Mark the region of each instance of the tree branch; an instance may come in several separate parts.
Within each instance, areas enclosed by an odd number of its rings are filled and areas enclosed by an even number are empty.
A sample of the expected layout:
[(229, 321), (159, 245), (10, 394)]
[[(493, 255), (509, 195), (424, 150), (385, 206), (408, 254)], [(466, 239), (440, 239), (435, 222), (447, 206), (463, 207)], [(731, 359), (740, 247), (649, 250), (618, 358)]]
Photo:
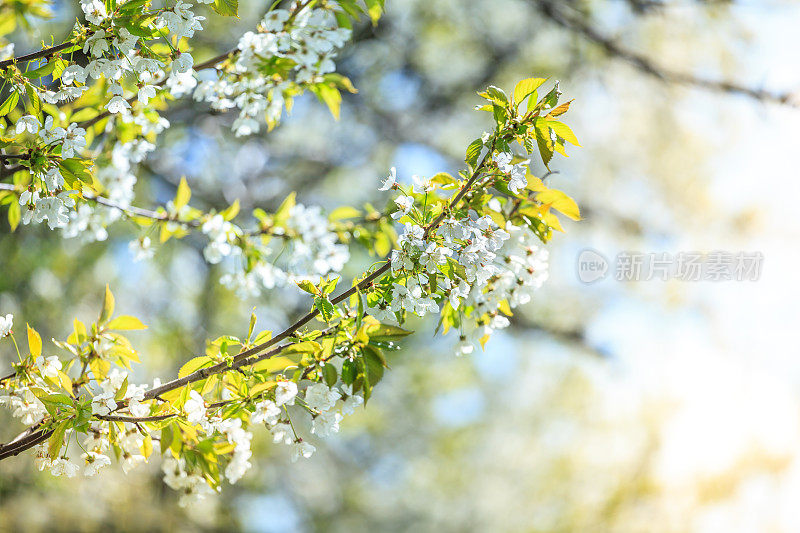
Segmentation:
[[(314, 308), (276, 336), (267, 341), (235, 355), (232, 363), (225, 361), (196, 371), (181, 378), (178, 378), (145, 392), (144, 400), (158, 399), (160, 395), (217, 374), (251, 365), (279, 354), (295, 342), (290, 341), (268, 350), (264, 351), (292, 335), (318, 315), (319, 311)], [(52, 431), (46, 435), (29, 428), (26, 432), (34, 431), (36, 436), (32, 433), (28, 436), (0, 446), (0, 460), (17, 454), (47, 439)], [(351, 288), (331, 299), (333, 305), (340, 303), (359, 291), (367, 288), (391, 268), (391, 261), (387, 258), (382, 266), (367, 276)], [(453, 209), (461, 200), (482, 174), (484, 166), (493, 149), (493, 144), (477, 165), (472, 175), (448, 204), (448, 209)], [(426, 226), (424, 233), (426, 238), (442, 222), (447, 214), (445, 209), (439, 216)], [(335, 330), (334, 325), (321, 332), (324, 336)]]
[(34, 426), (21, 433), (18, 437), (6, 444), (0, 446), (0, 460), (14, 456), (47, 440), (53, 432), (53, 430), (39, 430)]
[(26, 55), (2, 61), (0, 61), (0, 69), (3, 69), (16, 63), (31, 61), (37, 59), (50, 57), (63, 50), (75, 45), (74, 41), (68, 41), (59, 45), (43, 49), (37, 52), (30, 53)]
[(645, 55), (624, 47), (613, 39), (603, 34), (577, 14), (569, 12), (561, 7), (562, 3), (549, 0), (534, 0), (535, 5), (546, 18), (558, 25), (601, 47), (610, 56), (627, 62), (643, 73), (665, 82), (693, 87), (715, 92), (742, 95), (759, 101), (794, 107), (799, 104), (797, 92), (773, 92), (765, 89), (749, 87), (732, 81), (703, 78), (685, 72), (675, 71), (659, 65)]

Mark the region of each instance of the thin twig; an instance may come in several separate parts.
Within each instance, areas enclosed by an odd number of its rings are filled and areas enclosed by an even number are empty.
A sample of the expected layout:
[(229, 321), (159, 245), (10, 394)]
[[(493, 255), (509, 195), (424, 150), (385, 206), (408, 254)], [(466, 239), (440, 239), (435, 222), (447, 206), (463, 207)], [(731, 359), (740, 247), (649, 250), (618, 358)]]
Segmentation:
[(716, 92), (742, 95), (760, 101), (793, 107), (798, 106), (798, 95), (794, 92), (774, 92), (761, 88), (749, 87), (732, 81), (703, 78), (685, 72), (675, 71), (659, 65), (645, 55), (624, 47), (613, 39), (603, 34), (577, 14), (569, 12), (561, 7), (561, 3), (550, 0), (533, 0), (541, 13), (547, 18), (558, 25), (581, 36), (603, 48), (609, 56), (628, 62), (643, 73), (665, 82), (689, 86)]

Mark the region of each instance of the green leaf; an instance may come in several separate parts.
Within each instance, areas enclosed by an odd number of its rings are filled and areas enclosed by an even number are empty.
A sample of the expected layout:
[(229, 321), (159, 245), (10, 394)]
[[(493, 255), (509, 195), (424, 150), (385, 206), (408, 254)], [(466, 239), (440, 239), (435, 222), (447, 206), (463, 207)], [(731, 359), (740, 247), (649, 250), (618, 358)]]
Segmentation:
[(108, 285), (106, 285), (105, 294), (102, 309), (100, 314), (99, 323), (103, 324), (109, 320), (113, 314), (114, 309), (115, 305), (115, 300), (113, 295)]
[(131, 34), (145, 39), (149, 39), (153, 38), (155, 31), (149, 27), (150, 19), (146, 19), (141, 21), (136, 21), (124, 22), (123, 25)]
[(543, 205), (556, 210), (568, 217), (577, 221), (581, 219), (580, 211), (578, 205), (571, 197), (560, 191), (552, 189), (548, 189), (537, 194), (536, 200), (542, 203)]
[(496, 123), (500, 126), (504, 125), (508, 119), (508, 114), (505, 107), (495, 104), (493, 106), (493, 113)]
[(126, 376), (123, 381), (120, 387), (114, 396), (115, 400), (120, 401), (124, 399), (129, 384), (127, 376)]
[(501, 89), (495, 86), (489, 86), (486, 91), (479, 93), (479, 95), (488, 100), (492, 102), (501, 106), (506, 106), (509, 102), (508, 97), (505, 92)]
[(263, 392), (277, 385), (277, 381), (264, 381), (266, 382), (261, 382), (254, 385), (250, 388), (248, 393), (250, 397), (254, 397)]
[(233, 16), (238, 17), (238, 0), (215, 0), (213, 6), (214, 10), (219, 14), (225, 16)]
[(273, 224), (279, 226), (284, 224), (289, 217), (292, 209), (296, 204), (296, 192), (291, 192), (284, 200), (274, 215)]
[(140, 10), (140, 8), (144, 8), (150, 0), (130, 0), (117, 9), (121, 13), (131, 12)]
[(284, 350), (281, 354), (302, 353), (309, 353), (314, 354), (318, 353), (322, 351), (322, 346), (318, 343), (314, 341), (305, 341), (291, 345)]
[(231, 205), (220, 213), (226, 221), (230, 221), (236, 217), (240, 210), (240, 206), (239, 199), (236, 199)]
[(367, 11), (371, 19), (374, 27), (376, 26), (382, 14), (384, 1), (382, 0), (364, 0), (367, 7)]
[(12, 232), (15, 231), (18, 226), (21, 219), (21, 208), (18, 202), (15, 201), (9, 204), (8, 215), (8, 221)]
[(43, 403), (59, 404), (70, 407), (74, 407), (74, 399), (69, 396), (65, 394), (59, 393), (55, 393), (39, 398)]
[(351, 359), (347, 359), (343, 362), (341, 374), (341, 378), (344, 383), (348, 385), (352, 385), (356, 378), (357, 372), (357, 367), (355, 362)]
[(323, 296), (327, 296), (331, 294), (335, 289), (339, 281), (340, 277), (338, 277), (328, 280), (323, 280), (321, 284), (321, 292)]
[(361, 331), (367, 335), (371, 341), (384, 342), (398, 340), (414, 332), (396, 326), (374, 322), (370, 322), (361, 327)]
[(16, 106), (19, 99), (19, 93), (13, 91), (9, 96), (3, 103), (0, 107), (0, 117), (4, 116), (10, 113)]
[(27, 335), (29, 347), (29, 350), (32, 356), (37, 357), (41, 356), (42, 352), (42, 343), (40, 335), (34, 329), (27, 325)]
[(328, 107), (331, 113), (336, 120), (338, 120), (340, 116), (340, 108), (342, 99), (340, 91), (334, 86), (327, 84), (319, 84), (312, 86), (312, 90), (317, 95), (321, 102), (325, 103)]
[(544, 109), (552, 108), (556, 106), (561, 95), (560, 86), (557, 80), (555, 84), (551, 90), (542, 100), (543, 105)]
[(29, 85), (30, 86), (26, 86), (26, 91), (29, 101), (29, 105), (32, 115), (37, 116), (41, 113), (41, 101), (39, 98), (38, 94), (33, 87)]
[(213, 363), (213, 359), (208, 356), (200, 356), (191, 359), (180, 368), (178, 375), (179, 378), (182, 378)]
[(296, 285), (302, 290), (310, 294), (315, 295), (319, 292), (317, 288), (311, 281), (307, 280), (296, 281)]
[(253, 345), (259, 345), (269, 340), (272, 336), (272, 331), (266, 330), (258, 333), (253, 341)]
[(48, 75), (52, 73), (55, 67), (55, 61), (49, 61), (51, 62), (45, 63), (34, 69), (23, 73), (25, 77), (31, 80), (35, 80)]
[(90, 107), (86, 107), (77, 111), (70, 116), (70, 121), (75, 122), (81, 122), (93, 119), (100, 114), (97, 109)]
[(364, 296), (361, 291), (362, 290), (357, 290), (356, 295), (358, 301), (357, 306), (357, 310), (356, 323), (355, 325), (356, 331), (360, 330), (362, 323), (365, 310), (364, 309)]
[(554, 108), (548, 115), (548, 117), (554, 117), (562, 115), (568, 111), (573, 100), (564, 103)]
[(93, 180), (88, 168), (92, 165), (91, 161), (84, 160), (77, 158), (71, 158), (62, 161), (59, 165), (59, 169), (66, 182), (74, 189), (80, 189), (80, 186), (76, 183), (89, 183)]
[(323, 76), (323, 80), (330, 82), (336, 87), (343, 89), (351, 93), (356, 93), (358, 92), (352, 82), (349, 78), (338, 73), (330, 73)]
[(248, 329), (247, 342), (249, 342), (251, 338), (256, 324), (257, 318), (257, 317), (254, 310), (251, 314), (249, 325)]
[(191, 197), (191, 191), (185, 178), (186, 177), (182, 177), (179, 184), (174, 201), (174, 206), (176, 211), (181, 209), (183, 206), (187, 205)]
[(479, 138), (473, 141), (467, 148), (465, 162), (473, 168), (477, 163), (478, 157), (479, 157), (483, 147), (483, 141)]
[(315, 308), (318, 310), (325, 321), (328, 322), (332, 319), (335, 310), (334, 306), (327, 298), (321, 297), (316, 297), (314, 301)]
[[(547, 78), (529, 78), (521, 80), (515, 87), (513, 98), (515, 104), (518, 106), (527, 98), (535, 92), (543, 83), (547, 81)], [(536, 101), (534, 96), (533, 101), (535, 105)]]
[(160, 447), (162, 455), (169, 449), (173, 439), (173, 433), (171, 425), (169, 425), (164, 427), (161, 431), (160, 442)]
[(576, 146), (580, 146), (577, 138), (571, 129), (565, 124), (561, 122), (557, 121), (548, 121), (548, 126), (560, 137), (567, 141)]
[(71, 422), (69, 420), (65, 420), (58, 424), (58, 425), (49, 439), (48, 450), (49, 455), (54, 458), (58, 457), (59, 452), (63, 444), (65, 432)]
[(142, 323), (138, 318), (127, 315), (122, 315), (108, 322), (107, 328), (113, 330), (138, 330), (147, 329), (147, 326)]
[(552, 158), (554, 151), (554, 147), (549, 128), (545, 120), (537, 119), (534, 124), (535, 134), (541, 157), (544, 164), (549, 170), (549, 163)]
[(382, 378), (384, 374), (385, 360), (380, 350), (371, 346), (366, 346), (363, 350), (363, 356), (366, 368), (366, 377), (371, 387), (374, 387)]
[(322, 366), (322, 372), (325, 383), (330, 387), (332, 387), (336, 384), (337, 380), (337, 372), (335, 367), (331, 364), (326, 364)]
[(153, 448), (152, 437), (148, 434), (144, 439), (140, 449), (141, 449), (142, 455), (147, 459), (153, 453)]

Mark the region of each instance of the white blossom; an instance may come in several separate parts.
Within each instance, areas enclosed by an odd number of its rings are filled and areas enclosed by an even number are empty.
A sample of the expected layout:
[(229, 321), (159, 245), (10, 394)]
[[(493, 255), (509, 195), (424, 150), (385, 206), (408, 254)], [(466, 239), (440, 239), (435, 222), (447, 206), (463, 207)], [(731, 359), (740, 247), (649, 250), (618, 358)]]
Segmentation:
[(269, 400), (265, 400), (255, 404), (255, 410), (250, 417), (251, 423), (258, 424), (266, 423), (267, 424), (272, 425), (276, 424), (281, 413), (280, 409), (276, 403)]
[(79, 472), (79, 467), (77, 464), (70, 462), (68, 458), (64, 457), (53, 459), (50, 465), (50, 471), (53, 476), (61, 476), (63, 475), (69, 478), (73, 477)]
[(134, 255), (134, 261), (138, 262), (143, 260), (150, 259), (154, 256), (155, 250), (151, 245), (151, 241), (148, 236), (144, 236), (129, 243), (129, 248)]
[(81, 7), (88, 21), (99, 26), (107, 18), (107, 14), (104, 3), (100, 0), (81, 0)]
[(147, 461), (144, 456), (137, 454), (123, 453), (121, 464), (124, 473), (127, 474), (132, 470), (141, 464)]
[(277, 406), (288, 405), (294, 405), (294, 400), (298, 391), (297, 384), (291, 381), (279, 381), (276, 387), (275, 394), (275, 402)]
[(15, 125), (15, 131), (18, 135), (26, 131), (32, 134), (37, 134), (40, 126), (39, 120), (35, 116), (31, 115), (26, 115), (18, 119)]
[(106, 108), (110, 113), (115, 114), (121, 113), (131, 108), (130, 104), (121, 96), (117, 95), (117, 96), (112, 97), (106, 106)]
[(110, 465), (111, 461), (109, 457), (99, 453), (90, 451), (85, 453), (81, 457), (86, 461), (86, 465), (84, 468), (84, 476), (94, 476), (104, 467)]
[(92, 414), (107, 415), (114, 409), (116, 408), (116, 403), (113, 392), (106, 392), (93, 396), (91, 405), (92, 409)]
[(349, 415), (354, 413), (357, 407), (363, 404), (364, 400), (361, 396), (354, 394), (352, 390), (352, 385), (343, 385), (342, 388), (343, 391), (346, 396), (346, 398), (342, 404), (341, 410), (344, 415)]
[(0, 339), (10, 334), (13, 326), (13, 314), (6, 314), (5, 317), (0, 316)]
[(188, 53), (184, 52), (179, 54), (173, 61), (172, 66), (173, 70), (178, 73), (184, 73), (189, 71), (192, 69), (194, 62), (193, 57)]
[(412, 197), (408, 196), (401, 196), (393, 200), (397, 207), (399, 209), (393, 213), (392, 213), (391, 217), (394, 219), (398, 219), (408, 214), (413, 206), (414, 201)]
[(206, 412), (206, 405), (201, 395), (197, 391), (193, 390), (189, 393), (189, 397), (184, 405), (184, 410), (186, 413), (187, 421), (193, 424), (198, 424), (205, 418)]
[(150, 99), (155, 98), (156, 94), (156, 86), (146, 84), (138, 89), (137, 96), (138, 101), (143, 105), (146, 106), (148, 105)]
[(316, 450), (314, 446), (307, 442), (301, 440), (295, 443), (293, 447), (292, 454), (292, 462), (296, 462), (300, 457), (306, 458), (310, 458)]
[(378, 190), (381, 191), (386, 191), (394, 187), (397, 183), (396, 168), (392, 167), (388, 176), (382, 181), (381, 186)]
[(40, 368), (42, 376), (52, 378), (58, 378), (59, 372), (62, 368), (62, 364), (59, 360), (57, 356), (50, 356), (52, 357), (47, 357), (41, 365)]
[(428, 179), (413, 175), (412, 178), (413, 184), (412, 188), (415, 193), (422, 194), (430, 192), (435, 189), (435, 185)]
[(331, 389), (325, 383), (317, 383), (308, 387), (305, 391), (305, 401), (309, 408), (321, 413), (332, 409), (335, 403), (341, 396), (339, 392)]
[(273, 442), (278, 443), (290, 444), (294, 441), (293, 435), (293, 431), (289, 423), (283, 422), (279, 422), (270, 429), (273, 436)]
[(311, 432), (321, 437), (325, 437), (331, 434), (339, 431), (339, 424), (343, 417), (341, 413), (330, 411), (328, 412), (320, 413), (313, 418)]

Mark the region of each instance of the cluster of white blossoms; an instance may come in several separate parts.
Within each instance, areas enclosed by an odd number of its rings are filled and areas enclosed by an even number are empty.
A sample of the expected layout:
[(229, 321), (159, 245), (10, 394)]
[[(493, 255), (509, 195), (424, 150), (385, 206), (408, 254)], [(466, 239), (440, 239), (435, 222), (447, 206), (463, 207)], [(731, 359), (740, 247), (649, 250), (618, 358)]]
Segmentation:
[[(30, 425), (40, 423), (48, 414), (46, 407), (34, 394), (30, 387), (34, 387), (46, 391), (52, 389), (45, 379), (57, 379), (62, 368), (62, 364), (57, 356), (41, 357), (36, 362), (36, 368), (37, 372), (32, 375), (30, 383), (26, 386), (19, 387), (6, 391), (0, 398), (0, 405), (4, 405), (12, 411), (12, 416), (19, 418), (23, 424)], [(14, 315), (7, 314), (5, 318), (0, 317), (0, 339), (10, 334)]]
[(32, 222), (40, 223), (46, 220), (51, 229), (63, 227), (69, 222), (69, 208), (74, 207), (75, 203), (74, 199), (70, 197), (68, 191), (64, 191), (40, 197), (38, 190), (33, 190), (27, 189), (20, 194), (19, 203), (23, 208), (22, 223), (26, 225)]
[[(56, 379), (63, 366), (56, 355), (49, 357), (43, 357), (37, 363), (37, 373), (33, 375), (30, 386), (25, 386), (6, 391), (6, 393), (0, 396), (0, 405), (6, 406), (14, 417), (19, 418), (22, 423), (29, 426), (37, 424), (43, 420), (48, 414), (46, 407), (35, 395), (30, 387), (35, 387), (42, 390), (51, 390), (46, 379)], [(0, 338), (8, 335), (11, 329), (13, 316), (9, 314), (4, 319), (0, 319)], [(58, 460), (54, 465), (54, 474), (59, 475), (73, 472), (67, 461)], [(45, 469), (40, 464), (40, 470)], [(47, 467), (51, 466), (48, 462)]]
[[(352, 393), (352, 386), (341, 384), (339, 390), (324, 383), (313, 383), (308, 385), (299, 397), (296, 383), (286, 381), (278, 383), (274, 400), (265, 400), (256, 404), (255, 409), (250, 418), (252, 424), (264, 423), (272, 433), (274, 442), (292, 445), (292, 462), (302, 457), (307, 458), (311, 456), (316, 448), (296, 435), (293, 426), (289, 421), (287, 406), (298, 405), (306, 409), (311, 415), (311, 433), (319, 437), (326, 437), (339, 431), (339, 424), (345, 415), (352, 414), (359, 405), (363, 404), (363, 397)], [(338, 404), (339, 409), (335, 410)]]
[[(170, 125), (148, 104), (157, 94), (159, 82), (166, 80), (168, 86), (185, 83), (186, 76), (192, 79), (193, 59), (190, 54), (175, 52), (169, 64), (147, 53), (139, 46), (141, 39), (123, 27), (116, 26), (100, 0), (81, 0), (81, 6), (89, 22), (94, 25), (82, 49), (90, 58), (85, 66), (74, 62), (69, 64), (58, 79), (57, 90), (33, 86), (42, 100), (54, 105), (76, 99), (88, 89), (90, 80), (106, 81), (109, 99), (104, 108), (111, 114), (119, 115), (124, 122), (133, 123), (141, 127), (141, 136), (125, 142), (112, 141), (109, 161), (97, 160), (95, 178), (104, 196), (121, 208), (129, 208), (136, 179), (132, 165), (141, 161), (155, 146), (143, 138), (150, 133), (160, 133)], [(63, 179), (55, 165), (36, 177), (42, 183), (33, 182), (29, 191), (23, 193), (19, 203), (24, 206), (22, 224), (47, 221), (51, 229), (64, 228), (65, 237), (78, 237), (86, 241), (103, 240), (107, 238), (106, 226), (120, 218), (120, 210), (82, 202), (76, 207), (74, 199), (69, 196), (76, 191), (62, 191)], [(86, 131), (74, 122), (65, 128), (53, 126), (53, 117), (48, 115), (43, 127), (33, 115), (24, 115), (9, 129), (18, 135), (39, 133), (42, 143), (50, 149), (60, 146), (61, 159), (81, 157), (86, 145)], [(192, 5), (178, 1), (172, 9), (162, 10), (156, 20), (156, 25), (169, 31), (163, 36), (189, 37), (202, 28), (200, 24), (204, 17), (195, 16), (190, 9)], [(124, 76), (132, 76), (138, 88), (136, 97), (141, 107), (134, 110), (124, 96), (123, 81)], [(106, 130), (113, 131), (114, 124), (111, 120)]]
[(32, 135), (38, 134), (44, 144), (54, 147), (60, 145), (62, 158), (71, 158), (75, 156), (77, 152), (86, 146), (86, 131), (75, 123), (71, 123), (67, 128), (55, 127), (53, 117), (48, 115), (43, 126), (38, 118), (32, 115), (24, 115), (18, 119), (16, 123), (9, 129), (17, 135), (22, 135), (28, 133)]
[[(47, 222), (50, 229), (63, 228), (68, 222), (71, 208), (75, 206), (75, 201), (70, 195), (73, 191), (63, 190), (64, 180), (57, 166), (52, 166), (37, 174), (38, 186), (34, 183), (19, 195), (19, 203), (22, 207), (21, 220), (23, 224)], [(62, 158), (71, 158), (78, 151), (86, 146), (85, 130), (73, 122), (66, 128), (54, 127), (53, 117), (48, 116), (43, 126), (37, 117), (30, 115), (24, 115), (9, 130), (17, 136), (31, 135), (40, 137), (42, 143), (54, 148), (60, 146)]]
[[(211, 79), (200, 82), (194, 92), (194, 100), (208, 102), (216, 110), (240, 109), (239, 115), (233, 124), (233, 130), (237, 136), (249, 135), (260, 131), (263, 115), (273, 124), (279, 122), (284, 106), (284, 92), (296, 84), (303, 85), (320, 82), (323, 75), (335, 72), (334, 57), (350, 36), (350, 29), (339, 28), (334, 14), (326, 8), (304, 8), (295, 13), (285, 9), (276, 9), (267, 13), (259, 25), (257, 31), (244, 33), (238, 44), (238, 53), (232, 70), (218, 79)], [(292, 60), (290, 72), (279, 75), (265, 75), (266, 63), (274, 62), (274, 58)]]
[(13, 416), (20, 419), (23, 424), (30, 425), (40, 422), (47, 414), (44, 404), (38, 400), (29, 387), (21, 387), (10, 391), (6, 394), (0, 397), (0, 405), (4, 405), (11, 410)]
[[(269, 430), (275, 443), (283, 443), (292, 447), (292, 461), (310, 457), (317, 448), (296, 434), (302, 410), (311, 415), (309, 432), (318, 437), (326, 437), (339, 431), (339, 424), (345, 415), (352, 414), (364, 401), (362, 396), (353, 393), (352, 387), (340, 382), (339, 387), (330, 387), (324, 383), (308, 382), (279, 381), (272, 391), (244, 412), (250, 416), (224, 418), (195, 390), (191, 390), (180, 412), (175, 413), (197, 429), (199, 438), (222, 439), (232, 446), (223, 475), (233, 485), (251, 468), (251, 442), (253, 435), (247, 428), (262, 425)], [(78, 462), (70, 458), (69, 443), (74, 432), (70, 429), (66, 430), (64, 439), (66, 444), (55, 458), (50, 456), (45, 445), (38, 446), (35, 463), (39, 470), (48, 470), (55, 476), (73, 477), (82, 472), (86, 476), (92, 476), (111, 463), (110, 450), (114, 445), (125, 474), (147, 460), (141, 450), (146, 436), (137, 424), (125, 421), (124, 417), (141, 418), (150, 415), (151, 405), (144, 401), (148, 386), (129, 383), (129, 373), (114, 368), (92, 394), (91, 414), (101, 419), (91, 421), (80, 447), (83, 452)], [(162, 467), (166, 484), (181, 493), (181, 506), (215, 492), (201, 472), (188, 469), (183, 458), (177, 458), (167, 449)], [(33, 393), (30, 386), (15, 388), (0, 398), (0, 405), (6, 405), (25, 425), (33, 425), (42, 421), (48, 414), (46, 407)], [(62, 364), (57, 357), (43, 358), (31, 385), (50, 393), (55, 393), (45, 379), (58, 379)], [(110, 415), (115, 415), (116, 421), (103, 420)], [(289, 409), (290, 405), (295, 415), (292, 420)]]
[[(341, 392), (323, 383), (311, 383), (300, 393), (297, 384), (291, 381), (279, 381), (270, 395), (256, 402), (249, 413), (249, 419), (236, 417), (224, 419), (217, 414), (210, 414), (211, 410), (197, 391), (192, 391), (184, 407), (186, 421), (194, 425), (210, 439), (219, 436), (234, 447), (224, 471), (224, 478), (233, 485), (251, 468), (251, 442), (253, 435), (249, 429), (259, 425), (265, 426), (272, 434), (273, 442), (292, 446), (292, 461), (311, 457), (316, 449), (312, 444), (297, 436), (295, 431), (300, 418), (296, 416), (292, 420), (288, 407), (292, 406), (294, 410), (303, 409), (311, 413), (312, 419), (310, 433), (322, 438), (338, 431), (340, 422), (344, 415), (353, 413), (356, 407), (363, 403), (363, 398), (352, 393), (352, 388), (341, 384)], [(183, 458), (177, 458), (167, 450), (162, 467), (165, 483), (181, 493), (180, 505), (184, 506), (215, 492), (205, 479), (202, 471), (189, 468)]]
[[(39, 372), (32, 375), (32, 385), (17, 388), (0, 397), (0, 405), (6, 405), (25, 425), (33, 425), (42, 421), (48, 414), (47, 407), (32, 393), (31, 386), (53, 395), (57, 393), (46, 379), (57, 380), (62, 369), (62, 365), (57, 356), (45, 357), (38, 365)], [(146, 416), (151, 408), (142, 402), (147, 385), (128, 384), (128, 373), (114, 369), (99, 386), (101, 391), (92, 396), (91, 409), (92, 415), (105, 415), (116, 412), (135, 417)], [(109, 465), (111, 461), (108, 455), (111, 445), (111, 440), (108, 422), (92, 421), (81, 447), (84, 452), (81, 456), (84, 476), (94, 476), (103, 467)], [(145, 436), (133, 424), (127, 426), (124, 432), (115, 435), (114, 442), (119, 451), (122, 468), (125, 473), (146, 461), (140, 450)], [(37, 447), (36, 467), (40, 470), (48, 469), (55, 476), (74, 477), (81, 469), (81, 465), (71, 461), (66, 447), (61, 456), (51, 457), (48, 453), (45, 445)], [(69, 442), (73, 431), (67, 428), (64, 441)], [(117, 401), (125, 403), (125, 408), (120, 410)]]
[[(532, 292), (539, 289), (548, 276), (548, 252), (540, 247), (538, 238), (530, 229), (507, 222), (505, 229), (499, 227), (489, 215), (479, 216), (472, 210), (462, 218), (450, 216), (443, 219), (436, 230), (427, 235), (425, 228), (413, 222), (405, 222), (403, 231), (398, 240), (398, 248), (391, 252), (391, 271), (395, 279), (390, 296), (378, 302), (369, 312), (380, 321), (396, 321), (397, 313), (406, 311), (420, 316), (440, 312), (440, 307), (449, 303), (452, 309), (461, 312), (461, 334), (456, 353), (467, 354), (473, 352), (475, 340), (491, 335), (493, 331), (507, 327), (511, 323), (499, 310), (506, 302), (511, 309), (530, 301)], [(498, 153), (493, 158), (499, 169), (517, 189), (526, 187), (527, 160), (512, 166), (512, 153)], [(398, 210), (391, 216), (397, 219), (416, 216), (413, 196), (402, 194), (394, 200)], [(434, 183), (413, 175), (413, 193), (424, 194), (435, 189)], [(396, 172), (394, 168), (378, 190), (403, 189), (398, 186)]]
[[(145, 46), (146, 40), (117, 24), (101, 0), (81, 0), (81, 7), (89, 24), (83, 50), (90, 60), (85, 65), (69, 62), (54, 88), (42, 89), (41, 99), (53, 103), (71, 101), (86, 91), (93, 80), (104, 83), (109, 93), (105, 110), (113, 115), (100, 139), (105, 154), (94, 160), (93, 183), (102, 202), (64, 189), (64, 180), (55, 164), (45, 172), (37, 172), (31, 186), (19, 196), (23, 224), (47, 222), (52, 229), (63, 228), (63, 236), (87, 242), (107, 240), (107, 227), (124, 216), (134, 198), (137, 166), (155, 148), (151, 134), (158, 135), (171, 125), (149, 103), (165, 86), (175, 97), (192, 91), (196, 84), (192, 55), (174, 51), (169, 58), (156, 56)], [(194, 97), (210, 99), (216, 109), (240, 108), (240, 116), (235, 125), (238, 134), (260, 129), (255, 118), (267, 111), (277, 121), (284, 104), (282, 92), (289, 84), (315, 84), (335, 68), (332, 58), (350, 35), (350, 30), (340, 28), (330, 8), (309, 8), (297, 3), (291, 10), (275, 9), (267, 13), (254, 32), (249, 32), (242, 37), (232, 74), (224, 74), (220, 80), (202, 83)], [(264, 243), (218, 215), (203, 220), (200, 227), (210, 240), (203, 252), (209, 263), (218, 263), (231, 256), (238, 265), (223, 279), (241, 295), (257, 296), (267, 289), (283, 286), (302, 279), (316, 279), (341, 269), (350, 256), (347, 246), (340, 244), (319, 209), (294, 206), (283, 235), (277, 235), (280, 242)], [(58, 145), (61, 158), (86, 156), (86, 131), (77, 123), (55, 128), (50, 116), (43, 127), (35, 116), (25, 115), (9, 128), (18, 135), (37, 135), (51, 150)], [(193, 14), (190, 4), (180, 1), (160, 11), (153, 24), (167, 37), (189, 38), (202, 28), (203, 17)], [(259, 65), (272, 60), (291, 61), (291, 75), (277, 83), (276, 77), (259, 71)], [(129, 243), (135, 259), (147, 259), (155, 254), (149, 237), (143, 236)], [(117, 139), (114, 119), (139, 126), (133, 138)], [(169, 211), (168, 229), (189, 228), (181, 214)], [(138, 88), (135, 105), (124, 95), (123, 81), (132, 79)], [(281, 265), (273, 264), (280, 257)]]
[(507, 184), (509, 189), (516, 194), (517, 194), (527, 186), (526, 174), (530, 160), (525, 160), (512, 165), (513, 154), (509, 152), (501, 152), (493, 155), (493, 160), (497, 165), (499, 170), (508, 176), (509, 180)]
[[(310, 279), (316, 281), (329, 274), (340, 272), (350, 257), (348, 246), (340, 243), (337, 234), (331, 230), (330, 224), (318, 206), (308, 207), (298, 203), (291, 208), (287, 219), (281, 228), (275, 228), (272, 232), (273, 238), (265, 245), (259, 237), (244, 241), (249, 253), (262, 259), (249, 268), (241, 268), (222, 276), (221, 283), (234, 290), (242, 297), (257, 297), (265, 290), (290, 285), (297, 281)], [(244, 253), (242, 247), (233, 246), (229, 249), (220, 243), (231, 243), (234, 238), (243, 234), (242, 230), (235, 226), (228, 227), (217, 223), (213, 228), (220, 228), (213, 232), (216, 239), (208, 246), (214, 246), (214, 255), (224, 252), (240, 256)], [(228, 239), (223, 241), (219, 237), (223, 235)], [(210, 257), (207, 247), (206, 258)]]
[(176, 458), (172, 456), (167, 456), (162, 463), (162, 470), (164, 474), (164, 482), (171, 488), (181, 493), (179, 504), (181, 507), (185, 507), (194, 501), (202, 499), (208, 495), (215, 494), (214, 490), (200, 473), (187, 474), (185, 458)]
[(509, 223), (506, 227), (506, 233), (512, 235), (497, 252), (491, 269), (494, 273), (485, 286), (478, 288), (474, 285), (463, 303), (473, 309), (470, 315), (473, 319), (471, 326), (463, 329), (457, 350), (459, 354), (470, 354), (473, 350), (473, 341), (492, 334), (495, 330), (502, 329), (510, 325), (508, 318), (498, 312), (502, 302), (507, 302), (511, 309), (527, 303), (531, 300), (533, 292), (540, 288), (548, 277), (548, 251), (541, 247), (541, 241), (530, 229), (513, 225)]
[[(174, 85), (184, 83), (187, 74), (190, 78), (194, 61), (190, 53), (174, 51), (167, 74), (167, 64), (162, 60), (145, 53), (143, 48), (137, 46), (142, 39), (123, 27), (117, 27), (106, 11), (104, 4), (99, 0), (81, 0), (83, 10), (89, 22), (96, 26), (84, 43), (83, 50), (91, 59), (86, 66), (72, 64), (65, 69), (61, 78), (61, 86), (58, 92), (49, 91), (43, 99), (58, 101), (72, 100), (88, 89), (86, 82), (88, 78), (98, 80), (104, 77), (109, 83), (109, 93), (112, 95), (105, 107), (108, 112), (114, 114), (130, 114), (131, 106), (124, 96), (121, 80), (125, 75), (133, 75), (138, 88), (136, 98), (144, 106), (157, 96), (161, 82)], [(195, 15), (191, 10), (192, 5), (179, 0), (171, 8), (162, 10), (155, 20), (155, 26), (163, 32), (166, 38), (174, 37), (178, 40), (193, 37), (195, 32), (202, 29), (201, 23), (205, 17)], [(214, 0), (199, 0), (206, 5)]]

